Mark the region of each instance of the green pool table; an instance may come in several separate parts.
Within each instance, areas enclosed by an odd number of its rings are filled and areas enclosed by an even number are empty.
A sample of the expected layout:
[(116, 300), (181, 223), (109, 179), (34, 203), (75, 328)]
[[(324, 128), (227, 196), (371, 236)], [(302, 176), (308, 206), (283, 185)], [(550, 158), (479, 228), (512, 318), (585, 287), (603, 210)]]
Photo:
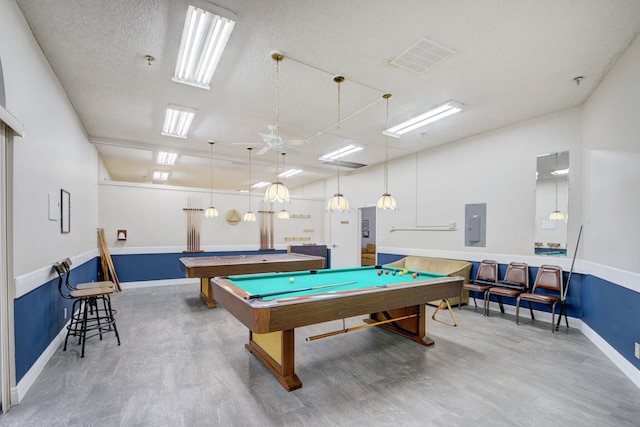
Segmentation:
[(423, 345), (433, 345), (433, 341), (426, 336), (426, 319), (425, 304), (430, 301), (459, 296), (464, 279), (460, 277), (421, 272), (414, 278), (411, 271), (404, 275), (402, 269), (373, 266), (343, 269), (316, 270), (288, 273), (260, 274), (214, 278), (211, 282), (213, 294), (218, 302), (250, 330), (249, 342), (245, 347), (252, 353), (274, 374), (285, 389), (291, 391), (301, 387), (302, 383), (294, 371), (294, 329), (300, 327), (365, 314), (369, 315), (363, 326), (333, 332), (309, 339), (321, 338), (369, 326), (378, 326), (409, 338)]

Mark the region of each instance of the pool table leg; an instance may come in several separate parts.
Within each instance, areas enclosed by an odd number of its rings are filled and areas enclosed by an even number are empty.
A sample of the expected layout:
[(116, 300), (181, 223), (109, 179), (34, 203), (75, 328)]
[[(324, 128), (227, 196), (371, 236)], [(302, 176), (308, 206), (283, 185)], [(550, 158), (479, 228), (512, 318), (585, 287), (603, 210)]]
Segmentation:
[(263, 334), (257, 334), (250, 331), (250, 338), (249, 343), (245, 345), (248, 351), (254, 354), (276, 377), (282, 386), (289, 392), (302, 387), (302, 383), (294, 371), (294, 355), (295, 351), (294, 340), (294, 329), (289, 330), (279, 331)]
[(402, 317), (413, 314), (418, 314), (418, 316), (396, 322), (388, 323), (377, 326), (404, 336), (422, 345), (429, 346), (434, 345), (434, 341), (426, 336), (426, 308), (425, 304), (418, 305), (385, 311), (371, 314), (369, 319), (365, 319), (365, 322), (373, 322)]
[(200, 299), (206, 304), (208, 308), (216, 308), (217, 305), (213, 297), (213, 294), (211, 288), (210, 282), (210, 278), (201, 278), (200, 289)]

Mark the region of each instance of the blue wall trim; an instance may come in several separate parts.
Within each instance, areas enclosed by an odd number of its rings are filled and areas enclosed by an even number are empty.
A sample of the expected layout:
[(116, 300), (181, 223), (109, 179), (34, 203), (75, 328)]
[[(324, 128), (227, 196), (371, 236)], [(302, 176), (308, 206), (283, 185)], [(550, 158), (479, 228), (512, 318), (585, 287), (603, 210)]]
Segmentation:
[[(58, 290), (58, 278), (48, 282), (28, 293), (14, 300), (15, 349), (16, 369), (16, 382), (20, 381), (62, 329), (71, 315), (72, 300), (63, 299)], [(99, 262), (97, 257), (72, 270), (70, 281), (73, 284), (96, 281)], [(63, 313), (66, 306), (69, 317), (64, 319)]]

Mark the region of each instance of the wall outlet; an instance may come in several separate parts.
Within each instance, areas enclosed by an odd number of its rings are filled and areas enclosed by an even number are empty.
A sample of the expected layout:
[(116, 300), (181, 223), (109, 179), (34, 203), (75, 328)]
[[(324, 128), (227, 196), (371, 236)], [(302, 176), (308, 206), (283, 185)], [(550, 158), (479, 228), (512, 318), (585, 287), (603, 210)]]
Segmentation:
[(65, 307), (63, 311), (64, 320), (65, 319), (67, 319), (67, 308)]
[(636, 342), (635, 345), (635, 357), (639, 359), (640, 359), (640, 343)]

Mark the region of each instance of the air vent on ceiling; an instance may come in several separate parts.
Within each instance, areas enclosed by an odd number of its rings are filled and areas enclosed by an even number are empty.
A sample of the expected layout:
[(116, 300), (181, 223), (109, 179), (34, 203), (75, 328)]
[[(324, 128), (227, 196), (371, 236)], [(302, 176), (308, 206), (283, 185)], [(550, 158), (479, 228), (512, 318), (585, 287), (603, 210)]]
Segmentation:
[[(348, 168), (357, 169), (368, 165), (352, 162), (341, 160), (339, 163), (340, 167), (344, 167)], [(336, 161), (322, 161), (323, 164), (335, 165), (339, 164), (338, 163), (337, 159)]]
[(423, 37), (391, 61), (391, 64), (415, 73), (420, 74), (435, 66), (455, 53), (455, 51), (443, 46)]

